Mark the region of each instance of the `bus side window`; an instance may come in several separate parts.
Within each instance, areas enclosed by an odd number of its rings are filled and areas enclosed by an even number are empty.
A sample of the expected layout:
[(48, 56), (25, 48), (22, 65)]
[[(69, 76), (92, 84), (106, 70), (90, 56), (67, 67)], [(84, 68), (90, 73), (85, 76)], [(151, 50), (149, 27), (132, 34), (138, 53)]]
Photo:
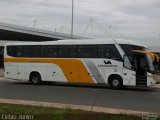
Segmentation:
[(40, 57), (40, 46), (34, 45), (25, 45), (23, 49), (23, 57)]
[(7, 55), (9, 56), (16, 57), (16, 53), (17, 49), (16, 51), (16, 46), (7, 46), (6, 50), (7, 48)]
[(66, 58), (64, 57), (69, 58), (77, 58), (77, 46), (75, 45), (63, 45), (65, 46), (60, 46), (59, 53), (60, 57), (63, 57)]
[(108, 45), (99, 45), (98, 50), (98, 57), (101, 58), (105, 58), (117, 60), (122, 60), (122, 56), (121, 58), (120, 54), (115, 45), (111, 44), (106, 44)]
[(78, 46), (78, 57), (81, 58), (97, 58), (98, 57), (97, 46), (95, 45), (82, 45)]
[(41, 46), (35, 45), (37, 46), (34, 46), (33, 52), (33, 56), (36, 57), (40, 57), (41, 55), (41, 50), (40, 52)]
[(19, 57), (23, 57), (23, 46), (16, 46), (16, 51), (17, 49), (16, 54), (16, 56)]
[(41, 57), (52, 58), (56, 58), (60, 55), (58, 55), (59, 49), (58, 51), (59, 46), (55, 45), (47, 45), (43, 46), (42, 44), (41, 48), (40, 52), (41, 50), (41, 56), (40, 54)]
[(24, 47), (24, 51), (22, 52), (24, 52), (23, 57), (33, 57), (33, 46), (29, 45), (25, 45)]

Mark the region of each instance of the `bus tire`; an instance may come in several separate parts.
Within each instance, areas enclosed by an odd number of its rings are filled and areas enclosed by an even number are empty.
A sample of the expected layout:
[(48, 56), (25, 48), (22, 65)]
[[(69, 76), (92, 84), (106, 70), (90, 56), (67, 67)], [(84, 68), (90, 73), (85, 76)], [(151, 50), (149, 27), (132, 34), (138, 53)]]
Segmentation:
[(114, 76), (110, 76), (109, 79), (109, 86), (114, 89), (118, 89), (123, 88), (123, 81), (121, 77), (117, 75), (112, 75)]
[(41, 77), (39, 73), (38, 72), (34, 72), (30, 74), (30, 79), (28, 80), (32, 83), (31, 84), (37, 85), (41, 84)]

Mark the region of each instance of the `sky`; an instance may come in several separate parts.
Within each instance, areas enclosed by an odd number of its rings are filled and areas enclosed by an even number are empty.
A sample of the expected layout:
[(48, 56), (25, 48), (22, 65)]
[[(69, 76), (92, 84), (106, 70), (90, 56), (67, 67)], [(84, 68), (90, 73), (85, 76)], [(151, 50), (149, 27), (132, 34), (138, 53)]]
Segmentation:
[[(94, 37), (99, 38), (116, 37), (125, 39), (129, 39), (143, 43), (146, 45), (160, 46), (160, 0), (74, 0), (74, 34), (81, 36)], [(71, 16), (72, 0), (0, 0), (0, 22), (2, 22), (19, 25), (31, 27), (59, 32), (70, 33), (71, 27)], [(34, 20), (36, 21), (34, 25)]]

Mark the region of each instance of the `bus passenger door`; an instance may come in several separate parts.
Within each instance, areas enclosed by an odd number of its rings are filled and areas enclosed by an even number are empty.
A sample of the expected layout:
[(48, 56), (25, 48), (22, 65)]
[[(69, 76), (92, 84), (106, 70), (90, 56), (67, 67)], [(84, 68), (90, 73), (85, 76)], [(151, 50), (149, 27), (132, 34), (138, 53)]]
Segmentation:
[(145, 57), (144, 54), (137, 54), (134, 59), (136, 68), (136, 85), (147, 85), (147, 62)]

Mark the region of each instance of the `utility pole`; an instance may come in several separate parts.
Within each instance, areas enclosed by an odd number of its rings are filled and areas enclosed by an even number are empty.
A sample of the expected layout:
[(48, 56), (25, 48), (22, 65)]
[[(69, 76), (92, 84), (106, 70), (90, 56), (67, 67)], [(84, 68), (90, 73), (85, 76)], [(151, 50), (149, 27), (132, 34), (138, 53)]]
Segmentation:
[[(56, 33), (56, 27), (54, 30), (54, 37)], [(55, 36), (54, 39), (55, 41)]]
[(74, 8), (74, 0), (72, 0), (72, 16), (71, 29), (71, 39), (73, 39), (73, 18), (74, 10), (73, 12)]
[(35, 28), (37, 20), (35, 18), (33, 21), (33, 28)]

